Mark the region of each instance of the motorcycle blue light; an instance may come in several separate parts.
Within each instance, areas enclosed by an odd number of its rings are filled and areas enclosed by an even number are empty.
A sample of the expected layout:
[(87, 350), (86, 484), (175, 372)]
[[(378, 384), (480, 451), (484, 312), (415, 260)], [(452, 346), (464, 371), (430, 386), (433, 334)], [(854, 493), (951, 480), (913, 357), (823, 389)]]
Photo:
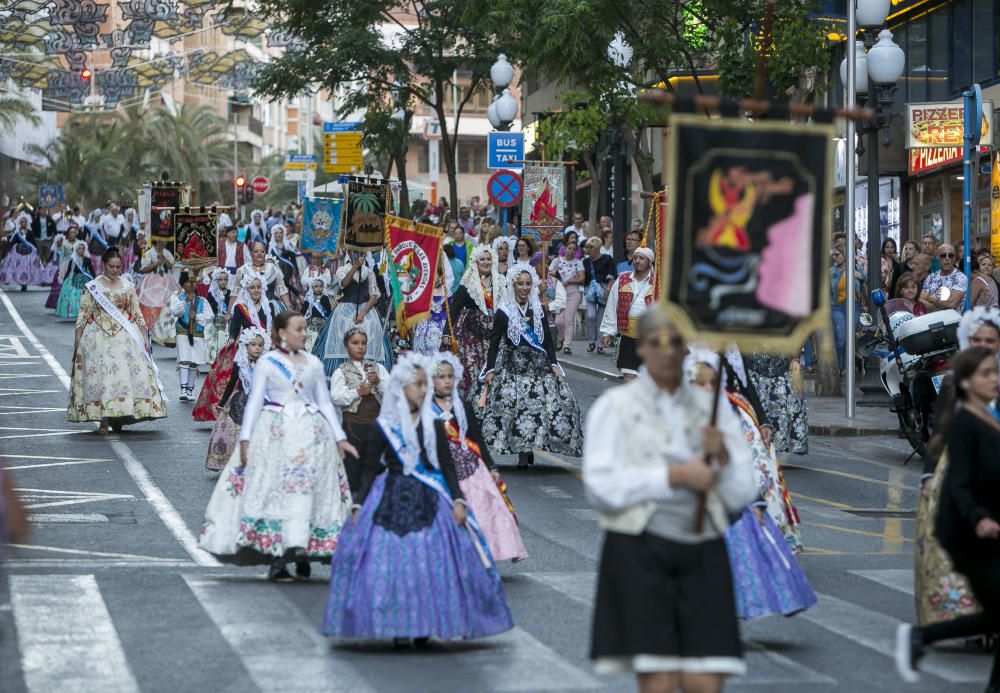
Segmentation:
[(885, 304), (887, 299), (883, 290), (882, 289), (878, 289), (871, 292), (871, 297), (874, 304), (878, 306), (881, 306)]

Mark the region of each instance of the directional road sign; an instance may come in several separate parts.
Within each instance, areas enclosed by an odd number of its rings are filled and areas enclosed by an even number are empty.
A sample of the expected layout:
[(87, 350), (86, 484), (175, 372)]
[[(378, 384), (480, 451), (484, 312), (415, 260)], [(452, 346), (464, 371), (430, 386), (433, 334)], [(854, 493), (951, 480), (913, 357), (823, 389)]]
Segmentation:
[(499, 171), (491, 176), (487, 184), (487, 190), (489, 198), (495, 205), (502, 208), (513, 207), (521, 201), (523, 192), (522, 180), (519, 174), (509, 171)]
[(324, 149), (323, 170), (327, 173), (351, 173), (359, 171), (363, 168), (363, 155), (361, 143), (362, 137), (361, 122), (328, 122), (324, 123), (323, 137)]
[(317, 166), (317, 157), (314, 155), (300, 154), (288, 154), (284, 163), (284, 171), (297, 171), (316, 170)]
[(488, 151), (487, 168), (492, 169), (523, 169), (523, 163), (513, 163), (524, 161), (524, 133), (490, 132), (488, 136)]

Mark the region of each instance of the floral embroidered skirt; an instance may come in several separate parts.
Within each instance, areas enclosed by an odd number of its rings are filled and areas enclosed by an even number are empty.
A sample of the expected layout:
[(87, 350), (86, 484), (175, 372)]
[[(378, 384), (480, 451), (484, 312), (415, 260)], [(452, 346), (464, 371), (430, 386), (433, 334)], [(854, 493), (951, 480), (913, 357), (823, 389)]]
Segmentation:
[(341, 531), (350, 514), (351, 498), (345, 470), (329, 425), (319, 412), (310, 412), (297, 419), (288, 418), (282, 410), (266, 407), (261, 413), (251, 436), (247, 467), (241, 467), (238, 446), (221, 474), (208, 504), (199, 539), (200, 548), (236, 563), (257, 563), (281, 556), (290, 548), (303, 547), (312, 559), (328, 559), (334, 552)]
[(103, 418), (116, 419), (131, 422), (167, 417), (167, 410), (152, 369), (140, 349), (123, 329), (111, 337), (94, 322), (84, 328), (73, 364), (67, 419), (72, 422), (99, 421)]
[(211, 432), (205, 466), (207, 470), (218, 471), (224, 469), (236, 447), (242, 421), (247, 395), (240, 387), (230, 397), (229, 401), (223, 406)]
[(808, 423), (806, 407), (802, 397), (795, 388), (790, 374), (786, 372), (782, 375), (773, 376), (763, 375), (751, 370), (749, 375), (757, 391), (760, 400), (766, 411), (768, 422), (773, 426), (773, 438), (772, 443), (776, 452), (803, 455), (808, 453)]
[(436, 637), (441, 639), (486, 637), (510, 630), (514, 625), (497, 569), (487, 553), (488, 567), (484, 565), (474, 542), (484, 543), (481, 535), (455, 523), (449, 500), (414, 477), (388, 471), (376, 479), (357, 518), (345, 527), (331, 565), (331, 580), (322, 633), (342, 638)]
[(917, 621), (919, 625), (927, 625), (975, 613), (982, 610), (973, 594), (966, 578), (955, 570), (949, 557), (937, 540), (934, 534), (941, 490), (948, 466), (948, 454), (944, 452), (938, 462), (932, 479), (929, 495), (920, 494), (917, 512), (914, 558), (915, 594), (917, 610)]
[(547, 451), (574, 456), (581, 456), (583, 439), (580, 407), (572, 390), (565, 380), (559, 380), (552, 371), (547, 355), (523, 342), (516, 348), (505, 341), (500, 348), (496, 363), (496, 370), (483, 416), (483, 435), (493, 454), (527, 453), (536, 450)]
[(216, 421), (216, 405), (220, 402), (233, 371), (238, 344), (234, 341), (222, 349), (212, 363), (207, 376), (198, 395), (192, 414), (194, 421)]
[(213, 363), (221, 350), (225, 347), (229, 340), (228, 327), (228, 321), (225, 315), (221, 316), (216, 316), (205, 328), (205, 340), (206, 348), (205, 353), (206, 363)]
[(83, 291), (86, 284), (89, 281), (87, 277), (81, 273), (74, 273), (62, 284), (55, 308), (55, 313), (58, 317), (70, 319), (75, 319), (79, 313), (79, 309)]
[(43, 266), (37, 252), (26, 244), (18, 244), (7, 253), (0, 265), (0, 285), (42, 285), (47, 283)]
[[(486, 363), (493, 320), (492, 314), (488, 316), (477, 310), (470, 310), (464, 310), (455, 325), (455, 333), (457, 344), (457, 352), (463, 366), (463, 377), (459, 385), (460, 392), (472, 405), (475, 410), (483, 384), (477, 379)], [(481, 412), (475, 411), (481, 418)]]
[(517, 522), (484, 462), (472, 451), (452, 442), (450, 446), (455, 463), (459, 485), (489, 545), (490, 550), (495, 561), (512, 560), (517, 561), (525, 559), (528, 555), (518, 528)]
[(737, 617), (743, 620), (752, 620), (772, 614), (791, 615), (808, 608), (818, 601), (805, 575), (770, 515), (762, 512), (763, 524), (759, 522), (751, 509), (746, 508), (736, 523), (730, 527), (725, 536), (733, 577)]
[[(327, 377), (331, 377), (336, 368), (348, 360), (348, 355), (342, 338), (349, 329), (356, 326), (355, 318), (361, 307), (348, 302), (340, 302), (335, 308), (318, 334), (311, 352), (322, 360)], [(392, 368), (392, 348), (387, 334), (382, 331), (382, 320), (374, 309), (367, 313), (359, 326), (364, 329), (368, 338), (368, 345), (365, 358), (382, 364), (390, 372)]]

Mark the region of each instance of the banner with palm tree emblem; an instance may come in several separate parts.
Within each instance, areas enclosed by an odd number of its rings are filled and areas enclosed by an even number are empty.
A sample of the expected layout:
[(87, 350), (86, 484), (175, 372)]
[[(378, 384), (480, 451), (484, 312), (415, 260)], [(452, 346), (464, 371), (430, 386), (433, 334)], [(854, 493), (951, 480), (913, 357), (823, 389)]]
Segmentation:
[(368, 183), (353, 181), (348, 183), (347, 189), (345, 222), (342, 235), (344, 248), (361, 252), (378, 251), (384, 243), (384, 220), (391, 201), (391, 190), (389, 185), (384, 183)]

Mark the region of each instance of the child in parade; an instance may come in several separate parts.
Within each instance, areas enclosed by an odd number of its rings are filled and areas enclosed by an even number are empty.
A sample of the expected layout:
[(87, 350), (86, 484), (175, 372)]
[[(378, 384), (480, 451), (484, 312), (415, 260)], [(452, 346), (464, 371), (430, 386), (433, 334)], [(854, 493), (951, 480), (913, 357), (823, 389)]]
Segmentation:
[(361, 327), (352, 327), (345, 333), (344, 342), (349, 360), (337, 368), (331, 379), (331, 394), (333, 402), (339, 409), (348, 440), (359, 452), (359, 458), (345, 457), (345, 465), (352, 490), (359, 488), (361, 473), (361, 461), (365, 458), (369, 440), (379, 412), (390, 375), (380, 363), (366, 361), (368, 338)]
[(304, 350), (306, 323), (301, 314), (286, 310), (274, 319), (272, 336), (278, 348), (257, 360), (239, 437), (239, 454), (234, 454), (221, 474), (206, 511), (199, 542), (201, 547), (227, 561), (260, 560), (270, 561), (269, 580), (285, 582), (294, 580), (287, 567), (294, 562), (297, 579), (308, 579), (311, 573), (310, 561), (328, 559), (335, 551), (340, 533), (350, 514), (351, 496), (342, 460), (345, 455), (358, 453), (347, 441), (330, 398), (320, 361)]
[(476, 526), (460, 487), (442, 421), (437, 421), (426, 399), (430, 367), (422, 356), (410, 353), (400, 358), (392, 374), (363, 465), (354, 519), (345, 529), (332, 562), (329, 596), (322, 631), (327, 635), (342, 638), (393, 638), (398, 648), (407, 645), (412, 638), (419, 646), (432, 636), (441, 639), (486, 637), (511, 629), (514, 625), (499, 576), (484, 537)]
[(235, 357), (233, 370), (220, 401), (220, 409), (211, 433), (205, 466), (209, 471), (221, 471), (230, 459), (236, 446), (248, 396), (251, 389), (254, 366), (261, 355), (270, 349), (270, 337), (266, 331), (257, 327), (249, 327), (242, 332), (239, 338), (239, 346)]
[(229, 287), (230, 274), (225, 268), (215, 268), (211, 274), (211, 280), (205, 297), (214, 315), (212, 322), (206, 326), (205, 334), (206, 346), (206, 359), (208, 363), (213, 362), (221, 350), (229, 341), (228, 327), (230, 298), (232, 293)]
[(205, 330), (215, 317), (208, 301), (196, 294), (195, 287), (196, 281), (186, 272), (182, 272), (180, 279), (181, 291), (171, 297), (169, 307), (170, 313), (175, 319), (177, 360), (180, 386), (179, 401), (194, 401), (193, 390), (197, 380), (198, 367), (207, 364)]
[(451, 352), (442, 352), (433, 356), (430, 363), (433, 387), (428, 389), (428, 398), (434, 415), (442, 421), (456, 469), (459, 485), (489, 544), (492, 555), (496, 561), (511, 560), (516, 562), (527, 558), (527, 552), (523, 543), (511, 505), (504, 492), (505, 487), (482, 435), (479, 420), (460, 394), (458, 384), (462, 378), (463, 366)]
[(311, 352), (320, 331), (333, 309), (331, 301), (326, 292), (327, 286), (322, 278), (317, 277), (307, 278), (305, 287), (306, 295), (304, 311), (304, 316), (307, 321), (307, 336), (306, 349)]
[(87, 245), (85, 241), (79, 240), (74, 243), (66, 268), (62, 275), (62, 285), (56, 305), (55, 315), (62, 318), (73, 319), (77, 317), (84, 288), (88, 282), (94, 279), (95, 273), (93, 265), (87, 253)]

